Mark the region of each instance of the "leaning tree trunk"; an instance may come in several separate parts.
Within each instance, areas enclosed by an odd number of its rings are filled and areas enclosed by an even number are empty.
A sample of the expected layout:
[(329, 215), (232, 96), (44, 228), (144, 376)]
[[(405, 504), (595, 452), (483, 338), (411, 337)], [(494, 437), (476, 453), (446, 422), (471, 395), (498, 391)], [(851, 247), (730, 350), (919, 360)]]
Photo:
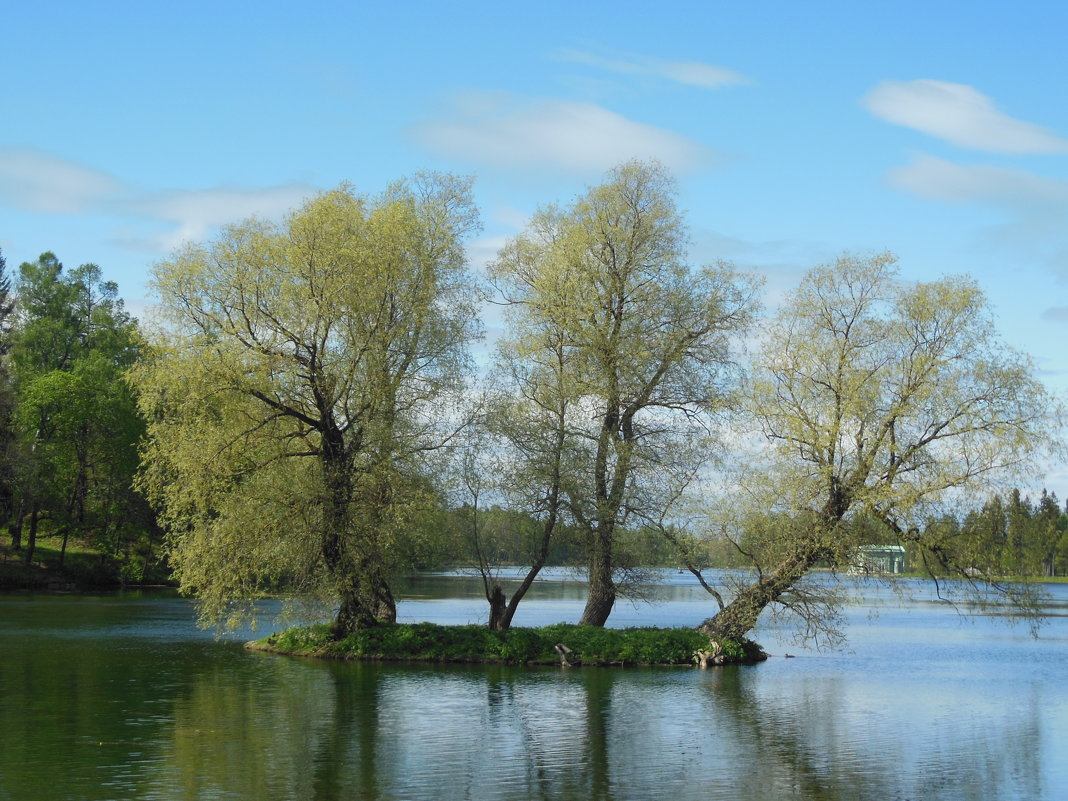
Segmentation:
[(548, 560), (551, 545), (559, 515), (560, 479), (560, 454), (562, 450), (563, 430), (562, 424), (557, 442), (553, 482), (548, 495), (548, 515), (543, 526), (539, 548), (534, 562), (521, 583), (508, 601), (507, 606), (502, 610), (496, 626), (493, 625), (493, 603), (491, 599), (491, 629), (506, 630), (510, 627), (519, 604)]
[(717, 614), (703, 622), (697, 629), (715, 639), (724, 638), (740, 641), (754, 628), (761, 612), (794, 586), (816, 563), (821, 556), (821, 550), (810, 547), (798, 550), (770, 573), (743, 590)]
[(542, 546), (537, 557), (518, 588), (514, 592), (501, 612), (494, 626), (493, 608), (494, 600), (490, 599), (491, 610), (490, 629), (506, 630), (510, 627), (519, 604), (548, 560), (549, 541), (555, 524), (555, 513), (553, 517), (554, 523), (546, 525), (544, 538)]

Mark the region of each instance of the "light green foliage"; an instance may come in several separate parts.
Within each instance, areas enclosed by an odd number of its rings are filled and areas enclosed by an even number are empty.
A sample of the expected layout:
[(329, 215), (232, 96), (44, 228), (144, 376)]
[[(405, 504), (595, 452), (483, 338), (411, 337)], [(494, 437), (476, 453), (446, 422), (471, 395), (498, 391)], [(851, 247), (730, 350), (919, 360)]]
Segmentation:
[[(739, 597), (753, 608), (723, 631), (737, 635), (766, 604), (790, 599), (786, 594), (815, 563), (847, 567), (864, 528), (848, 524), (861, 513), (884, 522), (900, 542), (913, 543), (921, 554), (931, 555), (938, 542), (924, 539), (923, 521), (939, 511), (938, 504), (1015, 475), (1048, 440), (1051, 404), (1028, 359), (1004, 345), (996, 335), (987, 301), (972, 280), (958, 276), (915, 285), (899, 281), (892, 255), (844, 258), (808, 273), (767, 330), (751, 393), (751, 412), (772, 449), (768, 463), (756, 463), (745, 485), (758, 513), (786, 514), (793, 522), (768, 538), (752, 556), (769, 571)], [(957, 575), (970, 576), (974, 564), (951, 564)], [(804, 617), (812, 621), (814, 606), (798, 606)]]
[(608, 618), (615, 598), (615, 531), (634, 514), (657, 525), (708, 452), (708, 412), (723, 408), (732, 385), (727, 342), (750, 322), (754, 284), (723, 266), (695, 269), (686, 262), (687, 231), (675, 203), (675, 183), (660, 165), (629, 162), (613, 170), (604, 184), (591, 188), (568, 208), (546, 207), (534, 214), (525, 232), (502, 249), (492, 267), (494, 279), (508, 302), (508, 331), (501, 346), (502, 360), (520, 406), (512, 417), (529, 421), (536, 430), (562, 432), (561, 486), (570, 514), (588, 534), (590, 593), (582, 622), (600, 625)]
[(997, 337), (986, 300), (973, 281), (960, 277), (913, 285), (899, 283), (891, 256), (867, 258), (844, 257), (832, 266), (812, 270), (771, 327), (752, 395), (754, 412), (777, 455), (774, 473), (790, 480), (780, 484), (793, 508), (808, 509), (834, 522), (850, 511), (862, 509), (890, 520), (906, 532), (920, 521), (926, 501), (939, 499), (948, 489), (969, 490), (1024, 464), (1045, 439), (1042, 427), (1048, 420), (1048, 399), (1027, 358), (1003, 345)]
[(284, 587), (304, 595), (342, 596), (337, 633), (394, 615), (388, 580), (400, 543), (429, 516), (433, 498), (422, 457), (448, 436), (448, 398), (460, 389), (467, 364), (466, 343), (477, 333), (462, 241), (477, 225), (468, 181), (442, 175), (420, 175), (370, 199), (345, 186), (315, 198), (277, 224), (253, 219), (229, 228), (214, 242), (186, 247), (153, 273), (164, 325), (154, 357), (134, 373), (150, 423), (141, 484), (158, 505), (170, 538), (170, 558), (184, 590), (197, 592), (205, 620), (218, 623), (236, 612), (229, 601)]

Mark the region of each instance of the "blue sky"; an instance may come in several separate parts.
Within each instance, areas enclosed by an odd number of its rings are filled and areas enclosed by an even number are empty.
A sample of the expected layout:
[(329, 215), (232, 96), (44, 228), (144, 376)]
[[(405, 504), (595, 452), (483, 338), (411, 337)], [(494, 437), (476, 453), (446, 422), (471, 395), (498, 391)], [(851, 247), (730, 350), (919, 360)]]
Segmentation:
[(209, 238), (218, 225), (253, 214), (279, 216), (309, 194), (347, 180), (370, 193), (419, 168), (473, 173), (486, 227), (470, 248), (474, 263), (484, 261), (541, 203), (567, 201), (626, 157), (658, 158), (675, 171), (692, 230), (694, 262), (724, 259), (766, 276), (771, 304), (809, 268), (844, 252), (895, 251), (909, 279), (969, 272), (990, 295), (1007, 342), (1032, 354), (1044, 380), (1057, 392), (1068, 388), (1068, 113), (1068, 6), (1055, 2), (736, 3), (642, 3), (600, 2), (127, 3), (7, 4), (0, 29), (0, 242), (10, 269), (51, 249), (68, 265), (97, 262), (136, 313), (144, 308), (149, 268), (183, 240)]

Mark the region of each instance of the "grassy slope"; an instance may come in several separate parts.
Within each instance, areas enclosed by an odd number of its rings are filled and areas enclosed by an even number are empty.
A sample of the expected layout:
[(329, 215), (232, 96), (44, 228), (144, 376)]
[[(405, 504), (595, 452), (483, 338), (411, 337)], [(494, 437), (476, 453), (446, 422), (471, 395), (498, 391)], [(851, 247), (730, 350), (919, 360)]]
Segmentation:
[[(38, 536), (32, 565), (24, 564), (25, 544), (20, 552), (13, 552), (7, 542), (0, 544), (0, 589), (53, 589), (64, 590), (94, 587), (117, 587), (123, 585), (119, 567), (114, 560), (102, 557), (99, 551), (81, 544), (72, 538), (68, 543), (63, 566), (59, 565), (62, 537)], [(166, 580), (166, 573), (157, 569), (150, 577), (152, 583), (159, 583)]]

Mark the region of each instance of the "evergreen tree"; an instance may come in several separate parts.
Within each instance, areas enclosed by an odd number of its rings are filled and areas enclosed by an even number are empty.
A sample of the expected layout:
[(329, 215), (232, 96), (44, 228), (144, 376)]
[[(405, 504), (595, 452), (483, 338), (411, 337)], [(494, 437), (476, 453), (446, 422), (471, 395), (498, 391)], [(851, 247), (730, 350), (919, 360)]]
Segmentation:
[(1006, 511), (1007, 524), (1005, 545), (1002, 555), (1002, 569), (1005, 574), (1026, 575), (1031, 572), (1027, 563), (1027, 545), (1032, 514), (1032, 507), (1029, 499), (1022, 496), (1019, 490), (1014, 488), (1010, 493)]
[(1056, 557), (1061, 538), (1065, 531), (1068, 520), (1062, 513), (1055, 493), (1043, 489), (1035, 514), (1032, 527), (1033, 531), (1032, 551), (1037, 565), (1039, 575), (1050, 578), (1056, 574)]

